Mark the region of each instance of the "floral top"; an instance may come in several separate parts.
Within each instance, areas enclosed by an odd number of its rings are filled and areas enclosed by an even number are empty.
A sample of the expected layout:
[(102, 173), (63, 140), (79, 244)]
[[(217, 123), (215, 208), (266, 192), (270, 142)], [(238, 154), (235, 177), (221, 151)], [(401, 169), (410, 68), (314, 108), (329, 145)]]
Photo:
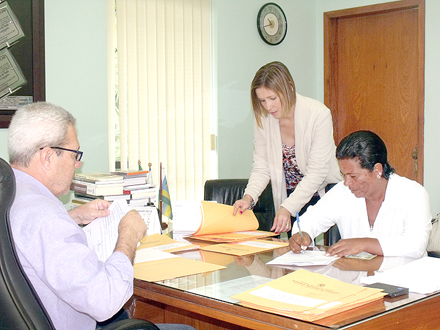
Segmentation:
[(282, 143), (283, 157), (283, 165), (285, 174), (286, 182), (286, 188), (289, 190), (294, 190), (298, 184), (304, 176), (301, 172), (299, 168), (296, 160), (295, 149), (295, 145), (290, 147)]
[[(296, 160), (295, 149), (295, 145), (290, 147), (282, 143), (283, 157), (283, 164), (286, 181), (286, 187), (288, 192), (293, 192), (297, 186), (304, 176), (301, 172), (298, 165)], [(315, 194), (316, 196), (320, 196), (316, 193)]]

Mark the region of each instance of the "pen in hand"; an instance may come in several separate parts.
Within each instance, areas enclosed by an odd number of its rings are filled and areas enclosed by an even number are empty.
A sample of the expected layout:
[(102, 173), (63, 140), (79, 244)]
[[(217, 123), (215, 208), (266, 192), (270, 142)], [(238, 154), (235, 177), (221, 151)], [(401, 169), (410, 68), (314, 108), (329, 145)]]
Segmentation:
[(299, 233), (301, 240), (301, 248), (303, 253), (304, 251), (307, 247), (304, 246), (304, 243), (302, 231), (300, 225), (300, 220), (298, 212), (296, 212), (296, 220), (299, 232)]

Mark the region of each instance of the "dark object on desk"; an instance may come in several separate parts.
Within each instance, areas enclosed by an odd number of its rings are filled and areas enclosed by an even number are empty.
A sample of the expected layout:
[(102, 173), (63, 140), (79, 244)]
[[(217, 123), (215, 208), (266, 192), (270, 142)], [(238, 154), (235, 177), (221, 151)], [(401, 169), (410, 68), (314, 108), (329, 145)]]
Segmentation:
[[(209, 201), (216, 201), (216, 202), (228, 205), (233, 205), (235, 201), (240, 199), (244, 196), (244, 191), (248, 182), (248, 179), (217, 179), (215, 180), (206, 180), (204, 188), (204, 200)], [(271, 185), (270, 182), (261, 195), (257, 203), (253, 209), (254, 213), (258, 220), (259, 224), (259, 230), (270, 231), (276, 213), (274, 208)]]
[(428, 251), (428, 256), (431, 257), (440, 258), (440, 252), (438, 251)]
[[(48, 314), (33, 287), (22, 268), (17, 256), (10, 226), (9, 212), (15, 197), (15, 178), (12, 170), (8, 163), (0, 158), (0, 311), (0, 329), (17, 329), (50, 330), (55, 328)], [(109, 328), (106, 327), (102, 330), (145, 329), (158, 329), (155, 325), (147, 321), (143, 321), (134, 319), (129, 319), (117, 324), (109, 325)]]
[(382, 289), (384, 290), (382, 291), (388, 294), (386, 295), (393, 298), (410, 293), (408, 288), (391, 285), (382, 283), (372, 283), (374, 284), (366, 285), (366, 287)]

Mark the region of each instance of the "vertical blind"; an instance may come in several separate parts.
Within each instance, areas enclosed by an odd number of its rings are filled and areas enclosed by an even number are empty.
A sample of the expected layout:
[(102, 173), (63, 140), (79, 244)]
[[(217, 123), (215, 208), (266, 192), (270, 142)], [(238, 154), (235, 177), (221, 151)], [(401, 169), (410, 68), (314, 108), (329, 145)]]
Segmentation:
[[(114, 167), (115, 139), (115, 126), (119, 121), (121, 169), (136, 169), (140, 159), (144, 170), (151, 161), (155, 184), (159, 183), (159, 163), (163, 163), (172, 200), (201, 200), (203, 196), (203, 186), (210, 173), (210, 114), (211, 98), (210, 59), (211, 17), (210, 0), (116, 0), (116, 12), (114, 0), (108, 0), (113, 6), (113, 14), (109, 9), (110, 33), (115, 35), (109, 37), (110, 43), (115, 42), (117, 50), (117, 64), (113, 59), (109, 67), (110, 78), (115, 77), (117, 89), (119, 115), (115, 115), (115, 84), (109, 83), (110, 97), (109, 107), (110, 167)], [(114, 58), (114, 47), (110, 47), (108, 56)]]

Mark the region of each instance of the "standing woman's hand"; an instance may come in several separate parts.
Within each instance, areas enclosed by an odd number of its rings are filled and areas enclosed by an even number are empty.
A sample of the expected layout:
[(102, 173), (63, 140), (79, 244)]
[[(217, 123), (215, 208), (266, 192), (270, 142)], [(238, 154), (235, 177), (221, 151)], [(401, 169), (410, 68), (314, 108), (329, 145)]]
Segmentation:
[(237, 213), (238, 212), (241, 214), (250, 207), (251, 203), (254, 200), (250, 196), (246, 194), (243, 198), (244, 199), (237, 200), (234, 204), (234, 208), (233, 215), (235, 216)]
[(291, 215), (289, 211), (283, 207), (280, 207), (280, 208), (276, 214), (273, 225), (271, 229), (271, 231), (275, 231), (275, 233), (278, 233), (287, 232), (291, 230)]

